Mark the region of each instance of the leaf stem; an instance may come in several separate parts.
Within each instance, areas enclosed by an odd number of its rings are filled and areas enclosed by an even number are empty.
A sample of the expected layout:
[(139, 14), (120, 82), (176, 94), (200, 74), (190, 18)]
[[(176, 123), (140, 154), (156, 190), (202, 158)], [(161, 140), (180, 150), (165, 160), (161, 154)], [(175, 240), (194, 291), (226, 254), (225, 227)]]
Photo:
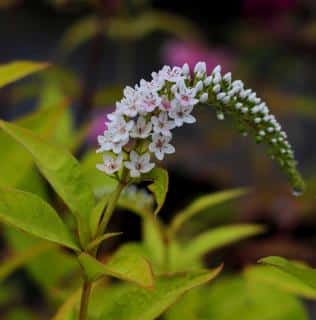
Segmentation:
[(88, 309), (89, 300), (91, 289), (91, 282), (84, 280), (84, 282), (82, 290), (80, 306), (79, 319), (80, 320), (85, 320), (87, 319)]

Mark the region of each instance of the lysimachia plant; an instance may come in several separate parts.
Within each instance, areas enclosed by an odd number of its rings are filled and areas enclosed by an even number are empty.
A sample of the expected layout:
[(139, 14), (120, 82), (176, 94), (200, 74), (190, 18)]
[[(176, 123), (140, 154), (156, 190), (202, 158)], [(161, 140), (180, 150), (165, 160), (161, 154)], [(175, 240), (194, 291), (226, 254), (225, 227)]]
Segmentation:
[[(253, 134), (258, 142), (264, 142), (268, 145), (270, 154), (277, 160), (288, 177), (295, 193), (303, 192), (304, 184), (296, 168), (293, 151), (281, 126), (270, 112), (266, 104), (239, 80), (232, 80), (230, 72), (222, 76), (220, 67), (216, 67), (209, 75), (205, 63), (199, 62), (191, 73), (187, 64), (182, 67), (165, 67), (157, 73), (153, 73), (151, 81), (142, 80), (138, 86), (125, 88), (123, 99), (117, 103), (116, 110), (107, 117), (104, 135), (98, 137), (100, 148), (96, 151), (103, 153), (103, 162), (96, 167), (115, 181), (115, 187), (111, 194), (106, 194), (97, 201), (81, 165), (65, 148), (47, 138), (43, 132), (35, 133), (19, 124), (0, 121), (0, 129), (27, 151), (40, 171), (66, 205), (76, 221), (72, 225), (62, 218), (50, 204), (36, 194), (0, 185), (0, 218), (4, 222), (33, 235), (70, 249), (81, 266), (83, 283), (79, 309), (76, 316), (79, 320), (88, 319), (88, 307), (93, 284), (102, 277), (111, 276), (140, 286), (113, 296), (118, 298), (116, 308), (103, 312), (102, 318), (123, 319), (156, 319), (183, 294), (193, 288), (211, 280), (220, 272), (222, 265), (210, 271), (202, 268), (201, 256), (212, 248), (212, 242), (215, 247), (261, 232), (261, 228), (257, 226), (234, 226), (226, 230), (215, 230), (202, 235), (187, 245), (187, 252), (191, 252), (190, 258), (177, 248), (176, 234), (185, 222), (204, 206), (210, 206), (216, 197), (201, 199), (176, 217), (166, 231), (160, 232), (159, 220), (154, 220), (164, 203), (168, 187), (168, 172), (156, 166), (153, 159), (162, 160), (166, 154), (174, 154), (175, 148), (171, 143), (173, 129), (196, 122), (193, 112), (198, 105), (204, 104), (214, 107), (219, 120), (231, 115), (241, 132)], [(122, 199), (127, 186), (150, 180), (148, 188), (154, 194), (157, 204), (155, 210), (144, 218), (145, 223), (153, 220), (157, 229), (147, 229), (147, 237), (156, 233), (162, 237), (163, 251), (163, 260), (157, 255), (160, 265), (145, 252), (132, 245), (123, 246), (105, 263), (98, 260), (98, 251), (102, 242), (119, 234), (108, 232), (108, 224), (117, 206), (124, 206), (138, 212), (125, 194), (125, 205)], [(1, 86), (44, 66), (27, 64), (4, 66), (0, 71)], [(223, 200), (240, 194), (232, 192), (218, 197)], [(57, 313), (55, 319), (62, 319), (65, 308)], [(188, 271), (188, 265), (192, 262), (195, 270)], [(152, 261), (152, 267), (146, 256)]]

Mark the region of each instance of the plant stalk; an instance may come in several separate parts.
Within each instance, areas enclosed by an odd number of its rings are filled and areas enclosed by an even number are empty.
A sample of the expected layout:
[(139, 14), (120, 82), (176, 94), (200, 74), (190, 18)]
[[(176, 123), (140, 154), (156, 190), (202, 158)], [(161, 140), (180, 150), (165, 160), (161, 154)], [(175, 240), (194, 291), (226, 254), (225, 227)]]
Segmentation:
[(102, 219), (99, 226), (98, 235), (99, 236), (103, 234), (115, 209), (116, 206), (119, 198), (122, 191), (126, 185), (124, 182), (120, 181), (110, 197), (106, 210)]
[(91, 282), (84, 280), (84, 282), (81, 297), (80, 307), (79, 316), (79, 320), (85, 320), (87, 319), (88, 309), (89, 299), (91, 291)]

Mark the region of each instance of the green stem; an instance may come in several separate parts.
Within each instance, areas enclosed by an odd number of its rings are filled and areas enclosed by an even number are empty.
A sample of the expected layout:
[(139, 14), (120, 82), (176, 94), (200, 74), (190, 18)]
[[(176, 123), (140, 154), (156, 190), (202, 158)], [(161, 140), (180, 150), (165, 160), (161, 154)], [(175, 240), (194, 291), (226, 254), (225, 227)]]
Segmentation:
[(110, 197), (106, 210), (102, 219), (99, 226), (98, 235), (99, 236), (103, 234), (115, 209), (116, 206), (119, 199), (119, 197), (126, 184), (125, 182), (119, 182), (116, 188)]
[(91, 282), (84, 280), (84, 282), (81, 296), (80, 309), (79, 316), (79, 320), (85, 320), (87, 319), (88, 309), (89, 300), (91, 289)]

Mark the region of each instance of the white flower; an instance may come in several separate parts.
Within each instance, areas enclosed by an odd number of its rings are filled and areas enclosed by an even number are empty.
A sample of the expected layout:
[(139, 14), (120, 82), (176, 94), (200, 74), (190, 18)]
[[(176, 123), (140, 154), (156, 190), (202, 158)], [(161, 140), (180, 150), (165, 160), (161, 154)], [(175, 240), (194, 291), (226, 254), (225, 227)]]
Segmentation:
[(97, 149), (97, 153), (111, 150), (112, 151), (117, 154), (121, 153), (123, 146), (124, 146), (128, 143), (129, 139), (129, 137), (126, 138), (126, 139), (118, 141), (113, 141), (113, 136), (114, 132), (108, 131), (106, 131), (103, 136), (98, 136), (98, 142), (101, 148)]
[(204, 62), (199, 62), (195, 65), (194, 72), (195, 73), (197, 78), (201, 78), (205, 75), (207, 70), (206, 69), (206, 63)]
[(155, 92), (151, 91), (147, 90), (149, 91), (145, 91), (141, 92), (141, 97), (139, 101), (142, 113), (148, 113), (154, 111), (161, 103), (161, 97)]
[(138, 153), (133, 150), (130, 154), (130, 160), (132, 161), (126, 161), (125, 163), (125, 167), (129, 169), (131, 177), (139, 177), (142, 173), (146, 173), (150, 171), (154, 168), (155, 164), (150, 162), (150, 154), (148, 153), (142, 154), (144, 155), (139, 155)]
[(140, 116), (137, 120), (135, 125), (130, 133), (131, 137), (135, 138), (139, 138), (143, 139), (147, 138), (150, 134), (152, 127), (152, 126), (151, 122), (146, 122), (146, 119), (142, 116)]
[(97, 164), (96, 167), (99, 170), (104, 172), (108, 174), (112, 174), (118, 171), (122, 167), (122, 163), (123, 157), (121, 154), (116, 157), (117, 158), (107, 155), (103, 155), (103, 164)]
[(184, 65), (183, 63), (182, 70), (183, 75), (188, 76), (190, 75), (190, 68), (188, 64), (189, 63), (185, 63)]
[(175, 120), (175, 124), (178, 128), (179, 127), (183, 125), (183, 123), (188, 123), (190, 124), (196, 122), (196, 118), (191, 115), (192, 109), (193, 111), (193, 106), (189, 105), (190, 106), (186, 106), (180, 105), (176, 100), (172, 100), (172, 107), (170, 111), (169, 112), (169, 117)]
[(209, 93), (205, 92), (200, 96), (200, 102), (202, 103), (206, 103), (208, 100), (208, 94)]
[(171, 68), (170, 66), (165, 66), (159, 71), (158, 76), (163, 79), (170, 82), (177, 82), (181, 79), (183, 79), (185, 78), (182, 73), (183, 73), (182, 68), (176, 67)]
[(118, 117), (108, 124), (108, 131), (113, 133), (112, 134), (112, 138), (113, 142), (117, 142), (125, 140), (129, 138), (129, 133), (132, 128), (133, 128), (134, 124), (135, 123), (131, 120), (129, 121), (125, 121), (124, 117), (120, 116), (118, 116)]
[(153, 125), (153, 131), (156, 133), (160, 133), (163, 135), (167, 136), (171, 136), (171, 134), (170, 130), (172, 130), (175, 126), (174, 122), (170, 120), (169, 121), (168, 113), (166, 112), (160, 112), (159, 116), (153, 116), (151, 119), (151, 121)]
[(175, 99), (177, 99), (180, 104), (185, 107), (189, 106), (193, 106), (199, 102), (199, 100), (195, 98), (196, 96), (196, 90), (193, 88), (188, 88), (183, 80), (181, 80), (177, 82), (177, 89), (174, 93), (175, 95)]
[(149, 149), (152, 153), (156, 154), (155, 155), (158, 160), (163, 160), (164, 156), (164, 154), (171, 154), (175, 152), (175, 148), (170, 144), (169, 143), (171, 139), (171, 136), (164, 136), (160, 134), (153, 134), (152, 139), (152, 143), (149, 144)]

